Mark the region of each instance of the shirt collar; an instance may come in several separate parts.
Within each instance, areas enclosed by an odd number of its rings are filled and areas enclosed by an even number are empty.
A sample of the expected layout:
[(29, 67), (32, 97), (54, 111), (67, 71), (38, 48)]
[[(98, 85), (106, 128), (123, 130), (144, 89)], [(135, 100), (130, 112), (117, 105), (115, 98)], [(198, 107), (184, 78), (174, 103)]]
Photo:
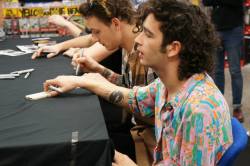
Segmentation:
[[(198, 84), (203, 80), (205, 79), (206, 75), (205, 73), (200, 73), (202, 74), (195, 74), (188, 79), (176, 94), (177, 95), (175, 95), (171, 98), (170, 99), (168, 103), (175, 109), (175, 108), (180, 107), (178, 106), (184, 102), (182, 101), (185, 101), (191, 93), (192, 91), (197, 85)], [(166, 94), (166, 92), (163, 93)]]

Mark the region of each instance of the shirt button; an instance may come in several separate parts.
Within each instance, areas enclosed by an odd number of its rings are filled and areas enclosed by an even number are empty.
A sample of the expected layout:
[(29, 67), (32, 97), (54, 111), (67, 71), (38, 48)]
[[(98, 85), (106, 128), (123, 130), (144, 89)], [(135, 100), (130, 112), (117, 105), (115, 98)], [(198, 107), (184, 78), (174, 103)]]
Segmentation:
[(171, 105), (167, 105), (166, 107), (167, 111), (172, 111), (173, 110), (173, 106)]

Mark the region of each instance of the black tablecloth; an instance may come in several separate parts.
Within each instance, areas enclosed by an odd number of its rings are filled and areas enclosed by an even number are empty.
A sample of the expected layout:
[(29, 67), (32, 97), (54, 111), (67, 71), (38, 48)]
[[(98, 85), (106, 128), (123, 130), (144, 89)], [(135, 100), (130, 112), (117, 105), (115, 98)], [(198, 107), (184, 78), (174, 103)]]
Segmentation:
[[(114, 105), (99, 97), (100, 104), (101, 106), (105, 121), (109, 129), (114, 130), (112, 129), (117, 127), (115, 126), (120, 126), (122, 122), (122, 109), (119, 107)], [(101, 64), (112, 70), (117, 73), (121, 73), (121, 58), (122, 58), (121, 54), (121, 50), (117, 50), (119, 51), (114, 52), (112, 56), (110, 56), (102, 61)], [(11, 49), (18, 50), (15, 45), (28, 45), (32, 44), (30, 39), (11, 38), (13, 39), (8, 39), (4, 42), (0, 42), (0, 50), (5, 49)], [(51, 40), (56, 40), (58, 43), (64, 41), (71, 38), (67, 37), (56, 37), (58, 38), (54, 38)], [(69, 72), (71, 70), (70, 74), (74, 74), (74, 72), (72, 72), (72, 68), (70, 62), (69, 62), (67, 66), (67, 70), (64, 70)], [(41, 60), (46, 61), (42, 63), (46, 63), (54, 59), (48, 59), (44, 58)], [(61, 74), (66, 74), (62, 72), (61, 72)], [(57, 73), (53, 75), (57, 76)], [(1, 71), (0, 69), (0, 73), (2, 73)], [(32, 55), (27, 55), (30, 56)]]
[[(46, 80), (62, 74), (66, 75), (75, 73), (70, 65), (70, 59), (63, 56), (59, 56), (49, 60), (45, 58), (40, 58), (36, 60), (30, 60), (30, 54), (17, 57), (0, 56), (0, 74), (9, 73), (13, 71), (33, 68), (35, 69), (26, 80), (23, 75), (13, 80), (0, 80), (0, 165), (36, 166), (55, 165), (55, 166), (78, 165), (87, 166), (98, 165), (102, 166), (107, 165), (111, 165), (113, 150), (111, 142), (108, 136), (100, 105), (97, 96), (83, 89), (79, 89), (66, 94), (53, 98), (49, 98), (36, 101), (31, 101), (24, 99), (25, 95), (43, 91), (42, 83)], [(16, 44), (12, 45), (12, 40), (0, 43), (0, 49), (14, 48)], [(79, 132), (79, 142), (75, 144), (71, 142), (72, 136), (72, 132)], [(20, 44), (29, 44), (27, 39), (25, 42)]]

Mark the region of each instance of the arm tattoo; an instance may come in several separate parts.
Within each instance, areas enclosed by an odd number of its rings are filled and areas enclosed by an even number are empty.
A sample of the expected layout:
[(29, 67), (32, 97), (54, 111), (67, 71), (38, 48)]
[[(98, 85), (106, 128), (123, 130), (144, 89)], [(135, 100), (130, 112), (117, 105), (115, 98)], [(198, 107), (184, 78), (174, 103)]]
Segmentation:
[(111, 82), (117, 85), (122, 86), (123, 84), (123, 79), (122, 75), (120, 75), (116, 73), (115, 74), (112, 70), (105, 68), (101, 74), (103, 76)]
[(109, 101), (114, 104), (119, 104), (124, 98), (124, 96), (122, 92), (120, 91), (114, 91), (110, 94), (109, 99)]
[(110, 70), (105, 68), (102, 73), (102, 74), (105, 78), (109, 78), (111, 74), (112, 74)]
[(118, 75), (117, 79), (116, 80), (116, 85), (120, 86), (124, 86), (122, 87), (126, 86), (124, 85), (123, 76), (122, 75)]

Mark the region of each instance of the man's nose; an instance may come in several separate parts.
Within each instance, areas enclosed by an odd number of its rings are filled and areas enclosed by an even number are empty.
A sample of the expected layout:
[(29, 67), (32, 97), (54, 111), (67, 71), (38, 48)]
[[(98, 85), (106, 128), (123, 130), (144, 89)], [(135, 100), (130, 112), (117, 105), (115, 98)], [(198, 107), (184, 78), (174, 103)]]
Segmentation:
[(135, 42), (137, 46), (135, 47), (138, 47), (138, 45), (142, 45), (142, 32), (135, 38)]

